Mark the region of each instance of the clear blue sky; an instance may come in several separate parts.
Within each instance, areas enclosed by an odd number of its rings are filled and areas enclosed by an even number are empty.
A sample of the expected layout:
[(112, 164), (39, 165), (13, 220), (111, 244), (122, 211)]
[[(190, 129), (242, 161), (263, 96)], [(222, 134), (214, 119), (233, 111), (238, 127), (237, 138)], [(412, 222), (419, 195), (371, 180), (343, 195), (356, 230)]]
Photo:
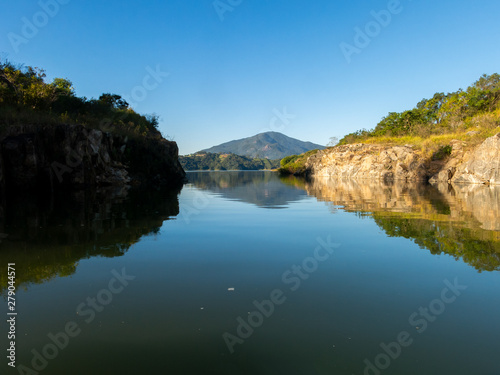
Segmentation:
[[(218, 0), (169, 0), (131, 1), (61, 0), (60, 9), (49, 8), (51, 14), (44, 16), (42, 6), (36, 1), (19, 0), (3, 3), (0, 27), (0, 54), (11, 61), (44, 68), (49, 78), (62, 77), (72, 81), (78, 95), (96, 98), (105, 91), (128, 97), (146, 94), (133, 108), (142, 113), (156, 113), (161, 117), (160, 130), (178, 143), (182, 155), (230, 140), (251, 136), (266, 130), (276, 130), (294, 138), (325, 144), (331, 136), (339, 137), (361, 128), (371, 128), (388, 112), (410, 109), (420, 100), (438, 91), (450, 92), (468, 86), (484, 73), (500, 72), (500, 2), (496, 0), (473, 1), (457, 0), (401, 0), (399, 7), (387, 0)], [(340, 48), (341, 42), (355, 46), (355, 27), (365, 30), (367, 26), (372, 36), (370, 43), (351, 55), (349, 64)], [(389, 8), (399, 11), (378, 30), (371, 12)], [(149, 91), (139, 88), (148, 74), (147, 67), (170, 73), (157, 84), (149, 78), (146, 82)], [(23, 17), (35, 23), (36, 30), (23, 29)], [(14, 48), (10, 32), (26, 39)], [(285, 110), (290, 116), (284, 123), (275, 113)], [(219, 14), (213, 5), (219, 5)]]

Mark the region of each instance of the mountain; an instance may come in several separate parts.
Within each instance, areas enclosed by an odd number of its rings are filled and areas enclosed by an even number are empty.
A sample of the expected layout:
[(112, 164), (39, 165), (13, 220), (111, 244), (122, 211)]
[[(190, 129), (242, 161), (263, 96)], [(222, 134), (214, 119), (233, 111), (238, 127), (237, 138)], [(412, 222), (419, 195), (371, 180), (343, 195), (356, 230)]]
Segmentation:
[(287, 136), (277, 132), (264, 132), (251, 137), (235, 140), (218, 145), (201, 151), (212, 153), (231, 153), (252, 158), (257, 158), (280, 159), (290, 155), (297, 155), (315, 149), (323, 149), (326, 147), (309, 142), (304, 142)]

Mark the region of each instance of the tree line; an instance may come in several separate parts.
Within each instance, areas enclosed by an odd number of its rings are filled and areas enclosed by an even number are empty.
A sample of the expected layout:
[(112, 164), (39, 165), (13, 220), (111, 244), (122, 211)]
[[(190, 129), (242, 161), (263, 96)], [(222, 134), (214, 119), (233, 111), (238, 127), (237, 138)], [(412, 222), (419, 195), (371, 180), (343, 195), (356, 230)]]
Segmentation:
[(186, 156), (179, 156), (179, 160), (182, 166), (186, 170), (253, 170), (276, 169), (279, 165), (280, 160), (271, 160), (264, 158), (250, 158), (230, 153), (229, 154), (219, 153), (202, 153), (204, 152)]
[(412, 109), (401, 112), (390, 112), (371, 130), (363, 129), (347, 135), (340, 140), (339, 145), (365, 141), (371, 138), (412, 136), (421, 137), (426, 137), (451, 133), (459, 133), (474, 129), (482, 130), (493, 129), (500, 125), (500, 75), (496, 73), (491, 75), (484, 75), (467, 89), (445, 94), (444, 92), (435, 93), (432, 98), (422, 100)]
[(120, 95), (104, 93), (97, 99), (76, 96), (72, 82), (64, 78), (56, 78), (51, 82), (46, 82), (46, 74), (44, 70), (36, 67), (17, 65), (5, 60), (0, 60), (0, 127), (29, 124), (36, 125), (78, 124), (93, 128), (136, 136), (159, 136), (158, 127), (158, 117), (154, 115), (142, 115), (134, 111)]

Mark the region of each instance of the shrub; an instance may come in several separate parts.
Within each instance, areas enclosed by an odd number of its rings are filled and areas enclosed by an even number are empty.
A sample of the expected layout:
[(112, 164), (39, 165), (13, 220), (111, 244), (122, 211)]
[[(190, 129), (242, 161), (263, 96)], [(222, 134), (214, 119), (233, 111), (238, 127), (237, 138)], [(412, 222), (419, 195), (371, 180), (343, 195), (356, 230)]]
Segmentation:
[(451, 145), (447, 145), (439, 148), (432, 156), (432, 160), (442, 160), (451, 155), (452, 150), (452, 146)]

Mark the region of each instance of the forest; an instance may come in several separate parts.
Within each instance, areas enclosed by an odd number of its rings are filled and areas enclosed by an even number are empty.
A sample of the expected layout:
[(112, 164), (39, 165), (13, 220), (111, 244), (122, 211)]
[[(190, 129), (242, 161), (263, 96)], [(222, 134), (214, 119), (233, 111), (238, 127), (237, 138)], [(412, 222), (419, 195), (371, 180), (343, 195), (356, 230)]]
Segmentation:
[(186, 156), (179, 156), (179, 161), (185, 170), (255, 170), (274, 169), (278, 168), (280, 160), (271, 160), (264, 158), (250, 158), (230, 153), (212, 153), (201, 152)]

